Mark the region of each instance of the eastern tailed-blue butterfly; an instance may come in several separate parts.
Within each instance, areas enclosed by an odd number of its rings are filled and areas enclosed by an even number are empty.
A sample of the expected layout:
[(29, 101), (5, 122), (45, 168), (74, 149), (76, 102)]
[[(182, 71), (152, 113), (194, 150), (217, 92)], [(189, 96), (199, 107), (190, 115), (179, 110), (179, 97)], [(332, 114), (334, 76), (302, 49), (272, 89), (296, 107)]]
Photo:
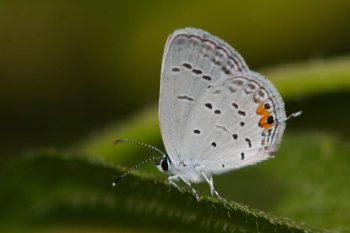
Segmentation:
[[(127, 141), (150, 147), (162, 154), (161, 158), (153, 157), (139, 164), (116, 179), (114, 185), (133, 170), (145, 162), (156, 160), (157, 167), (169, 175), (168, 181), (177, 187), (175, 181), (182, 181), (190, 187), (192, 183), (207, 182), (212, 193), (220, 197), (213, 184), (213, 175), (222, 174), (243, 167), (254, 164), (273, 157), (281, 140), (288, 118), (298, 116), (301, 112), (294, 113), (287, 118), (285, 112), (283, 100), (274, 86), (263, 76), (250, 70), (239, 53), (224, 41), (200, 29), (187, 28), (177, 30), (169, 36), (165, 46), (161, 71), (161, 81), (159, 105), (159, 118), (161, 133), (166, 150), (166, 154), (154, 147), (135, 141), (120, 139), (115, 142)], [(193, 192), (198, 196), (196, 192), (192, 187)]]

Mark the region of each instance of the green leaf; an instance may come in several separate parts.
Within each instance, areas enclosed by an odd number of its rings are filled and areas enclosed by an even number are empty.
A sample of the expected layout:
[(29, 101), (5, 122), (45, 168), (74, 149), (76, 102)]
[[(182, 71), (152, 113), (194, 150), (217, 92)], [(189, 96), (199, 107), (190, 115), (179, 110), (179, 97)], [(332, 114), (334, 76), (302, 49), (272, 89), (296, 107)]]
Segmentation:
[[(350, 219), (350, 207), (349, 202), (348, 179), (350, 159), (348, 155), (350, 150), (350, 145), (341, 138), (318, 132), (288, 133), (288, 129), (276, 158), (253, 166), (235, 171), (229, 174), (214, 177), (216, 185), (219, 192), (226, 198), (240, 203), (244, 203), (264, 211), (283, 216), (318, 227), (345, 232), (350, 230), (350, 225), (348, 219)], [(155, 169), (147, 171), (148, 174), (157, 170)], [(139, 173), (144, 174), (141, 169)], [(116, 154), (116, 160), (119, 154)], [(207, 193), (207, 187), (205, 189)]]
[(82, 232), (86, 229), (92, 228), (92, 232), (108, 232), (112, 229), (131, 232), (163, 231), (180, 232), (283, 232), (318, 232), (302, 225), (255, 210), (234, 202), (223, 202), (213, 198), (203, 197), (198, 203), (191, 193), (181, 192), (159, 180), (149, 177), (137, 175), (132, 175), (118, 184), (117, 188), (111, 188), (111, 179), (122, 171), (99, 163), (75, 158), (74, 155), (64, 155), (44, 152), (33, 156), (19, 160), (8, 166), (0, 172), (0, 179), (2, 186), (2, 191), (0, 195), (0, 203), (3, 210), (0, 216), (1, 229), (5, 231), (15, 230), (20, 231), (50, 231), (57, 229), (74, 232)]

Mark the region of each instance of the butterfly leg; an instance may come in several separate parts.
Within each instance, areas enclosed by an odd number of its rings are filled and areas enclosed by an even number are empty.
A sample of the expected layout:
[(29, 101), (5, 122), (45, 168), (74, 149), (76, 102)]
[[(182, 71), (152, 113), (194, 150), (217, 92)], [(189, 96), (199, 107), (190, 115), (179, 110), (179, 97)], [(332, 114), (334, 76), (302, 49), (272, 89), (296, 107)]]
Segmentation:
[(172, 185), (179, 190), (180, 190), (179, 186), (174, 182), (177, 180), (178, 180), (180, 176), (179, 175), (175, 175), (173, 176), (169, 176), (168, 179), (169, 184)]
[(215, 189), (213, 184), (213, 180), (211, 176), (210, 180), (203, 172), (202, 170), (201, 173), (204, 179), (205, 179), (209, 186), (212, 194), (215, 194), (219, 199), (224, 200), (225, 200), (225, 199), (221, 197), (217, 191)]
[(179, 180), (179, 179), (183, 181), (188, 187), (189, 185), (189, 187), (197, 199), (197, 200), (199, 199), (199, 195), (198, 194), (194, 188), (192, 188), (191, 184), (185, 179), (181, 176), (179, 175), (176, 175), (168, 177), (169, 184), (172, 185), (180, 191), (181, 191), (180, 187), (177, 185), (175, 181)]
[(216, 190), (212, 188), (214, 188), (213, 177), (211, 177), (209, 178), (210, 184), (209, 183), (210, 189), (210, 191), (212, 196), (214, 196), (214, 190)]
[(186, 179), (181, 176), (178, 177), (190, 188), (192, 192), (195, 196), (198, 202), (199, 198), (199, 195), (197, 191), (192, 187), (191, 183), (186, 180)]
[(179, 175), (176, 175), (168, 177), (169, 184), (172, 185), (180, 191), (181, 191), (180, 187), (177, 185), (175, 181), (179, 180), (179, 179), (181, 180), (189, 187), (196, 198), (198, 201), (199, 199), (199, 195), (197, 191), (193, 188), (190, 182), (189, 182), (181, 176)]

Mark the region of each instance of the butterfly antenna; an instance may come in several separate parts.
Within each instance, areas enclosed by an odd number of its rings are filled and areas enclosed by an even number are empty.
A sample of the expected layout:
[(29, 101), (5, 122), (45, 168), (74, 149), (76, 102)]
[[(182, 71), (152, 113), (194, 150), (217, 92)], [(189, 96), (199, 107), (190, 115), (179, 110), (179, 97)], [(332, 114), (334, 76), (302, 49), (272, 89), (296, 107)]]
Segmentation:
[(156, 151), (162, 155), (165, 156), (167, 155), (162, 151), (154, 146), (147, 144), (136, 140), (130, 139), (122, 138), (120, 139), (116, 139), (114, 142), (114, 144), (117, 144), (125, 142), (141, 146), (152, 149), (152, 150)]
[(293, 113), (288, 116), (285, 120), (285, 122), (292, 118), (294, 118), (300, 116), (302, 113), (302, 111), (298, 111), (298, 112)]
[(147, 163), (151, 161), (155, 161), (161, 159), (162, 157), (153, 156), (153, 157), (147, 159), (141, 162), (135, 166), (126, 171), (125, 173), (117, 177), (112, 184), (112, 187), (115, 187), (119, 181), (121, 181), (124, 177), (128, 175), (133, 171), (142, 165)]
[(291, 114), (282, 121), (276, 122), (276, 125), (283, 124), (285, 124), (289, 119), (297, 117), (301, 115), (302, 113), (302, 111), (297, 111), (299, 112), (295, 112)]

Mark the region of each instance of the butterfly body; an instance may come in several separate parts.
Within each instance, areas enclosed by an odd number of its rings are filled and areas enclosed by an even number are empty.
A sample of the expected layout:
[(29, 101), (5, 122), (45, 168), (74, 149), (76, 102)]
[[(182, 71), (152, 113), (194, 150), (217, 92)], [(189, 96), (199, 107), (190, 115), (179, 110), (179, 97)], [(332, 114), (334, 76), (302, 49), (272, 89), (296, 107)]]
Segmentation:
[(201, 171), (205, 170), (205, 168), (198, 164), (191, 163), (191, 161), (185, 161), (182, 163), (174, 164), (170, 162), (169, 167), (168, 173), (174, 176), (175, 175), (180, 176), (186, 180), (191, 183), (198, 183), (203, 181), (203, 176), (201, 175)]

